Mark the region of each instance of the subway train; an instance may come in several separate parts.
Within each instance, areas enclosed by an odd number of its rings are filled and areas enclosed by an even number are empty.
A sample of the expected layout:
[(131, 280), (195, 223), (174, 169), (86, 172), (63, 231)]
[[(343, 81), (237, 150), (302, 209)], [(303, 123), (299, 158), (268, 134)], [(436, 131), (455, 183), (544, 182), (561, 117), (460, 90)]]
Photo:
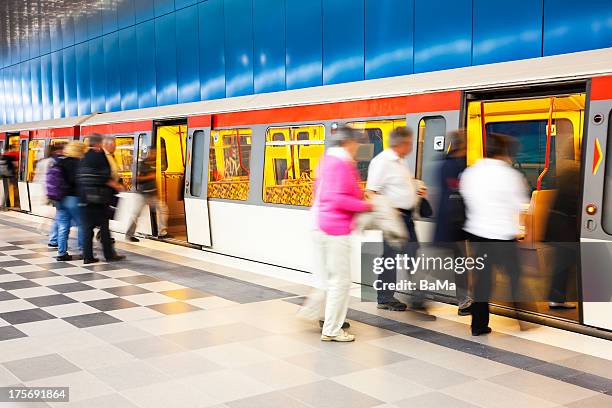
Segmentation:
[[(592, 296), (603, 279), (612, 280), (612, 160), (606, 160), (612, 153), (612, 48), (571, 54), (320, 87), (183, 104), (10, 125), (0, 126), (1, 149), (19, 152), (18, 181), (0, 191), (15, 210), (44, 216), (38, 199), (40, 187), (33, 183), (37, 161), (44, 157), (44, 150), (53, 143), (77, 139), (85, 141), (94, 133), (115, 137), (117, 146), (115, 156), (126, 191), (123, 196), (111, 229), (124, 233), (135, 197), (133, 181), (139, 159), (154, 145), (157, 153), (157, 180), (160, 194), (170, 208), (169, 241), (193, 246), (216, 253), (299, 271), (312, 272), (313, 256), (310, 241), (312, 222), (307, 210), (312, 198), (313, 174), (333, 128), (345, 124), (364, 130), (371, 158), (386, 147), (388, 135), (397, 126), (407, 126), (415, 130), (414, 149), (408, 160), (415, 177), (430, 186), (430, 195), (435, 202), (436, 165), (449, 147), (448, 131), (467, 128), (468, 165), (483, 157), (487, 134), (498, 132), (514, 135), (522, 144), (514, 166), (523, 173), (531, 190), (531, 203), (521, 220), (524, 231), (522, 248), (534, 254), (536, 275), (547, 266), (541, 255), (548, 211), (554, 198), (554, 179), (560, 162), (571, 162), (580, 167), (579, 234), (581, 243), (601, 243), (594, 256), (583, 256), (573, 284), (578, 307), (574, 310), (555, 312), (537, 304), (529, 312), (603, 330), (612, 330), (612, 304)], [(155, 220), (146, 209), (140, 216), (137, 231), (143, 236), (156, 236)], [(435, 218), (416, 221), (420, 240), (431, 240)], [(365, 182), (368, 160), (358, 162), (359, 173)], [(356, 247), (363, 238), (355, 237)]]

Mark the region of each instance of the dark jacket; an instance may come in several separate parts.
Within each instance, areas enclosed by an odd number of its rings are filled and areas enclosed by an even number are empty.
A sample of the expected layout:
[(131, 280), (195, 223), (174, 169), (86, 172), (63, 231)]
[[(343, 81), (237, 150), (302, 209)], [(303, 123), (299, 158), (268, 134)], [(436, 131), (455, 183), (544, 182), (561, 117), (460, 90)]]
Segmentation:
[(80, 160), (75, 158), (62, 156), (54, 160), (58, 160), (58, 165), (61, 167), (67, 187), (66, 196), (79, 196), (78, 192), (77, 181), (77, 175), (79, 168), (79, 164)]
[(462, 204), (460, 201), (458, 189), (460, 174), (466, 169), (466, 157), (459, 157), (447, 156), (443, 161), (439, 171), (438, 180), (440, 196), (434, 239), (435, 242), (456, 242), (464, 239), (464, 235), (460, 221), (464, 217)]
[(77, 175), (77, 184), (82, 203), (87, 204), (110, 205), (114, 196), (114, 190), (106, 184), (111, 180), (111, 170), (105, 155), (104, 151), (89, 150), (80, 162)]
[(580, 179), (580, 169), (578, 165), (569, 165), (560, 173), (557, 179), (557, 186), (558, 188), (554, 203), (551, 207), (545, 234), (544, 241), (553, 242), (577, 242), (579, 229), (578, 222), (578, 206)]

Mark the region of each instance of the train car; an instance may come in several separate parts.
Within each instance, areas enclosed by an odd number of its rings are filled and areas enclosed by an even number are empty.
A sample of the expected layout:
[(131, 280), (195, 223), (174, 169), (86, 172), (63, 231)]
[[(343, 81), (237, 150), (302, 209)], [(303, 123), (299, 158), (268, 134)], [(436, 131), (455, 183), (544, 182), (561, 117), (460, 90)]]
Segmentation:
[[(600, 280), (612, 280), (612, 274), (601, 272), (602, 265), (610, 265), (612, 238), (612, 161), (605, 159), (612, 150), (610, 115), (612, 108), (612, 76), (612, 52), (608, 49), (429, 73), (218, 100), (93, 115), (80, 123), (80, 137), (84, 140), (93, 133), (116, 137), (118, 148), (115, 154), (127, 192), (122, 194), (122, 204), (112, 228), (124, 232), (135, 198), (133, 181), (138, 160), (150, 146), (156, 147), (158, 192), (170, 208), (170, 241), (198, 246), (207, 251), (305, 272), (314, 270), (310, 239), (312, 220), (307, 210), (312, 198), (313, 173), (333, 129), (344, 124), (365, 130), (372, 156), (385, 149), (390, 131), (398, 126), (408, 126), (416, 130), (414, 153), (407, 159), (416, 176), (430, 186), (431, 201), (436, 202), (436, 165), (450, 145), (446, 133), (461, 128), (467, 128), (469, 164), (483, 157), (488, 134), (501, 131), (519, 139), (522, 146), (514, 166), (524, 174), (533, 195), (522, 219), (524, 228), (523, 247), (532, 259), (536, 276), (546, 268), (546, 245), (541, 242), (554, 192), (556, 176), (563, 164), (579, 168), (581, 189), (577, 195), (580, 242), (601, 242), (594, 257), (583, 257), (573, 287), (580, 304), (577, 310), (555, 313), (536, 303), (528, 311), (610, 331), (611, 302), (592, 301)], [(156, 235), (154, 218), (145, 210), (140, 216), (138, 231), (145, 235)], [(431, 241), (434, 220), (417, 220), (417, 231), (422, 241)], [(369, 160), (358, 164), (363, 181)], [(355, 247), (363, 240), (377, 237), (355, 237)], [(0, 133), (10, 133), (0, 126)]]

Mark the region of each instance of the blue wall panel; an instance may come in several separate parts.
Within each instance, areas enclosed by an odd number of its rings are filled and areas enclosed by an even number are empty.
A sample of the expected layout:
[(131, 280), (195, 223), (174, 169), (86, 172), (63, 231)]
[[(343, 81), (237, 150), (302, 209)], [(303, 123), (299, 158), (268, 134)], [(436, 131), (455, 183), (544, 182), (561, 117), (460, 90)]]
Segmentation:
[(171, 12), (174, 11), (174, 0), (154, 0), (154, 4), (155, 16), (157, 17)]
[(74, 45), (75, 41), (75, 33), (74, 18), (71, 16), (64, 16), (60, 22), (61, 26), (62, 40), (62, 47), (65, 48)]
[(119, 46), (118, 33), (114, 32), (103, 37), (104, 58), (104, 62), (106, 77), (106, 105), (105, 109), (108, 112), (121, 110), (120, 78), (119, 61)]
[(102, 10), (92, 10), (88, 15), (87, 21), (88, 33), (88, 39), (92, 39), (101, 36), (103, 32)]
[(121, 91), (121, 109), (124, 110), (138, 108), (138, 85), (136, 31), (134, 27), (129, 27), (119, 31), (119, 64)]
[(97, 38), (89, 41), (89, 62), (90, 72), (91, 94), (91, 112), (104, 112), (106, 108), (106, 83), (106, 78), (104, 60), (104, 50), (102, 37)]
[(431, 71), (467, 66), (471, 65), (472, 29), (472, 0), (439, 0), (434, 2), (429, 0), (415, 0), (415, 42), (414, 69), (415, 73)]
[(322, 16), (321, 1), (286, 0), (286, 83), (287, 89), (294, 89), (322, 85)]
[(285, 62), (286, 57), (285, 36), (285, 0), (258, 0), (253, 2), (254, 71), (254, 93), (271, 92), (285, 90)]
[(176, 11), (176, 50), (178, 93), (178, 102), (180, 103), (200, 101), (200, 96), (199, 48), (198, 40), (199, 36), (198, 31), (198, 22), (199, 18), (197, 5)]
[(137, 46), (138, 89), (138, 107), (140, 108), (156, 106), (156, 82), (155, 59), (155, 24), (152, 19), (136, 26)]
[(5, 68), (3, 71), (3, 75), (4, 91), (6, 96), (5, 99), (6, 123), (10, 124), (14, 122), (13, 101), (12, 92), (12, 81), (10, 77), (10, 68)]
[(175, 5), (175, 9), (178, 10), (181, 8), (185, 7), (198, 3), (198, 0), (174, 0)]
[(41, 120), (43, 115), (42, 108), (42, 99), (41, 76), (41, 65), (40, 58), (38, 57), (30, 60), (30, 66), (31, 82), (32, 86), (31, 91), (32, 116), (32, 120), (35, 121)]
[(123, 0), (119, 2), (117, 10), (117, 23), (118, 29), (122, 29), (131, 26), (135, 25), (135, 11), (134, 0)]
[(21, 81), (22, 103), (23, 107), (23, 119), (26, 123), (32, 121), (32, 115), (31, 92), (30, 93), (31, 85), (31, 78), (30, 65), (29, 60), (20, 64), (21, 76), (22, 76)]
[(102, 20), (103, 34), (108, 34), (117, 30), (118, 28), (117, 3), (114, 1), (107, 1), (103, 10), (102, 11)]
[(51, 52), (51, 48), (50, 29), (48, 23), (44, 23), (40, 26), (39, 37), (38, 35), (39, 41), (39, 51), (40, 55), (47, 54)]
[(85, 115), (91, 113), (91, 92), (90, 79), (89, 56), (89, 47), (88, 43), (83, 43), (75, 45), (75, 54), (77, 66), (77, 86), (78, 114), (81, 115)]
[(150, 19), (154, 18), (155, 14), (154, 5), (154, 0), (134, 0), (135, 18), (136, 23), (142, 22)]
[(74, 16), (74, 20), (75, 44), (77, 44), (87, 40), (88, 38), (87, 16), (83, 14), (78, 14)]
[(65, 114), (64, 87), (63, 64), (63, 51), (58, 51), (51, 54), (52, 68), (52, 79), (53, 101), (53, 117), (57, 119), (63, 117)]
[(24, 120), (22, 100), (21, 79), (21, 73), (19, 64), (12, 66), (12, 73), (13, 95), (14, 99), (15, 119), (17, 123), (23, 122)]
[[(40, 56), (40, 49), (39, 36), (38, 32), (32, 32), (29, 41), (29, 46), (30, 58), (35, 58), (39, 56)], [(6, 56), (6, 51), (8, 51), (4, 49), (1, 51), (5, 51), (2, 55)]]
[(25, 61), (29, 59), (29, 42), (27, 38), (21, 38), (19, 42), (20, 51), (19, 53), (20, 55), (19, 62)]
[(226, 96), (228, 97), (253, 94), (253, 64), (252, 60), (253, 56), (252, 4), (252, 0), (225, 0), (224, 5), (226, 69)]
[(473, 50), (472, 63), (476, 65), (530, 58), (541, 56), (542, 48), (542, 24), (543, 0), (506, 0), (493, 2), (486, 0), (474, 0)]
[(155, 43), (156, 65), (157, 93), (157, 106), (173, 104), (177, 103), (177, 95), (176, 40), (176, 23), (174, 12), (155, 19)]
[(52, 21), (49, 26), (50, 32), (50, 36), (51, 52), (59, 51), (63, 46), (62, 34), (61, 25), (59, 21)]
[(0, 124), (4, 125), (4, 124), (8, 123), (6, 121), (5, 96), (4, 87), (4, 69), (0, 69)]
[(77, 116), (78, 114), (77, 82), (76, 69), (76, 63), (75, 50), (74, 46), (63, 49), (63, 63), (64, 85), (65, 112), (67, 116)]
[(560, 54), (598, 48), (612, 47), (612, 2), (608, 0), (589, 0), (578, 3), (567, 0), (545, 0), (544, 48), (544, 55)]
[(355, 81), (364, 79), (364, 0), (323, 0), (323, 84), (331, 84)]
[(414, 6), (414, 0), (365, 0), (365, 79), (379, 78), (409, 74), (413, 72), (413, 54), (414, 40), (413, 36)]
[(198, 5), (199, 23), (199, 44), (200, 66), (200, 94), (201, 100), (207, 100), (221, 98), (225, 98), (225, 61), (223, 4), (223, 0), (209, 0)]
[(46, 120), (48, 119), (52, 119), (53, 115), (53, 96), (52, 67), (51, 54), (46, 54), (41, 57), (41, 80), (42, 96), (41, 98), (43, 110), (43, 115), (42, 119)]

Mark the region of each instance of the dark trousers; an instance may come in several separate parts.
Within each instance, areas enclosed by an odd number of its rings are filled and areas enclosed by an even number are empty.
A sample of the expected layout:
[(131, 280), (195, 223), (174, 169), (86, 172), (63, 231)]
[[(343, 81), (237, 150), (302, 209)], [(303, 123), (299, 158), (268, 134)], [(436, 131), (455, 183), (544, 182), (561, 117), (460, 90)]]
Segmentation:
[(578, 243), (566, 242), (558, 242), (550, 244), (554, 247), (552, 259), (552, 277), (549, 295), (549, 301), (554, 302), (563, 303), (567, 301), (567, 295), (569, 279), (572, 271), (577, 268), (578, 260)]
[(485, 257), (483, 270), (475, 270), (473, 274), (474, 281), (474, 301), (471, 307), (472, 322), (471, 323), (472, 330), (475, 331), (487, 328), (489, 323), (489, 303), (493, 287), (494, 273), (494, 268), (503, 268), (505, 272), (509, 277), (512, 297), (514, 302), (519, 301), (520, 268), (518, 243), (514, 240), (496, 240), (479, 237), (474, 235), (470, 235), (469, 239), (474, 248), (474, 255), (477, 257)]
[(107, 260), (111, 258), (115, 255), (115, 253), (111, 239), (109, 227), (109, 211), (107, 205), (89, 204), (84, 206), (81, 214), (83, 227), (83, 255), (84, 259), (91, 259), (94, 257), (93, 252), (93, 246), (94, 228), (99, 227), (104, 256)]
[[(399, 210), (403, 221), (405, 223), (409, 238), (405, 245), (399, 250), (393, 247), (388, 243), (384, 241), (383, 257), (388, 258), (394, 258), (398, 254), (402, 254), (406, 253), (410, 258), (416, 256), (417, 243), (418, 241), (414, 224), (412, 217), (412, 212), (407, 210)], [(397, 279), (397, 271), (395, 268), (385, 269), (384, 272), (378, 278), (384, 283), (395, 283)], [(391, 290), (378, 290), (377, 295), (377, 301), (379, 304), (391, 302), (394, 299), (395, 291)]]

